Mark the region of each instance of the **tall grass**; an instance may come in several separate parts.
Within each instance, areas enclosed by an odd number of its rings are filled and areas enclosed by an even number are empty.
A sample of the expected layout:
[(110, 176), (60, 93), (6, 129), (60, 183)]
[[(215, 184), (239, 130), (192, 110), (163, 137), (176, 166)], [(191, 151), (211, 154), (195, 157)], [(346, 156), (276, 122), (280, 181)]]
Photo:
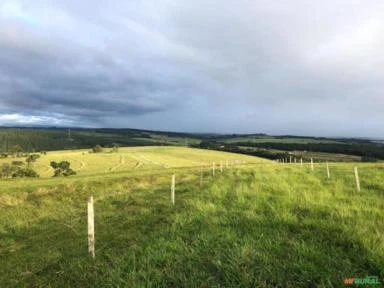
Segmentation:
[[(10, 189), (0, 195), (0, 287), (226, 287), (342, 287), (342, 278), (374, 275), (384, 278), (384, 169), (378, 165), (361, 166), (362, 191), (357, 194), (354, 182), (353, 165), (331, 165), (331, 180), (326, 179), (325, 165), (317, 164), (313, 173), (308, 166), (292, 165), (247, 165), (217, 173), (213, 178), (209, 169), (205, 170), (203, 187), (199, 186), (199, 169), (173, 169), (154, 174), (122, 174), (118, 177), (96, 177), (83, 181), (64, 181), (60, 184), (31, 188), (26, 192)], [(93, 193), (95, 201), (96, 258), (94, 262), (87, 254), (86, 197)], [(170, 183), (173, 172), (177, 174), (176, 205), (172, 207), (170, 197)]]

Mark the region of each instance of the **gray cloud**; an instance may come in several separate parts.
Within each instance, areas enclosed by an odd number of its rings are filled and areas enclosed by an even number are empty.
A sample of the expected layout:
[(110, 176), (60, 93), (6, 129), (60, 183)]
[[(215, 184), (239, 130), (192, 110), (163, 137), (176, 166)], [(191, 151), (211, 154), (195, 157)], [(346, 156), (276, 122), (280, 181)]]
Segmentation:
[(42, 123), (55, 121), (59, 124), (78, 123), (82, 125), (211, 132), (253, 132), (310, 134), (336, 136), (382, 136), (384, 132), (384, 97), (382, 93), (384, 86), (384, 21), (382, 17), (384, 2), (380, 1), (275, 1), (260, 0), (256, 1), (172, 1), (168, 0), (132, 2), (128, 1), (60, 1), (48, 0), (43, 2), (15, 0), (4, 0), (0, 5), (0, 123)]

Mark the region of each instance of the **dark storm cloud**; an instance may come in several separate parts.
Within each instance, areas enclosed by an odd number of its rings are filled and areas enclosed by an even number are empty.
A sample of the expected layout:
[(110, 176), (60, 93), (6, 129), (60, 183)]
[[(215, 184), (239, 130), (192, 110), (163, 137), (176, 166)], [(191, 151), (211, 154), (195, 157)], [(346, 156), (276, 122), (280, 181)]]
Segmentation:
[(214, 132), (257, 132), (332, 135), (381, 136), (384, 132), (384, 102), (382, 93), (384, 86), (384, 34), (382, 13), (384, 6), (383, 1), (288, 1), (181, 1), (160, 0), (156, 1), (37, 1), (5, 0), (0, 5), (0, 123), (43, 123), (55, 121), (59, 124), (129, 127), (156, 129)]

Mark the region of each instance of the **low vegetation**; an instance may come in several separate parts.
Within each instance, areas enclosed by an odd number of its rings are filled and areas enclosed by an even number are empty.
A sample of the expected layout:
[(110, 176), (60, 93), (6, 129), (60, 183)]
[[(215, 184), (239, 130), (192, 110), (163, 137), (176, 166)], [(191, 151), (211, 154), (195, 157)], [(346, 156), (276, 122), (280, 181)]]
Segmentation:
[[(282, 165), (249, 156), (246, 164), (216, 170), (216, 177), (212, 176), (211, 162), (248, 156), (213, 151), (170, 147), (144, 147), (112, 153), (90, 154), (78, 151), (75, 157), (113, 157), (131, 154), (153, 162), (146, 170), (126, 169), (111, 173), (104, 170), (83, 173), (71, 177), (19, 180), (3, 180), (0, 198), (0, 282), (6, 287), (202, 287), (343, 287), (343, 278), (371, 276), (384, 277), (384, 194), (384, 170), (381, 164), (359, 164), (362, 191), (356, 192), (353, 168), (356, 164), (330, 164), (331, 178), (327, 178), (325, 164), (315, 163), (315, 170), (311, 172), (310, 165)], [(92, 194), (95, 200), (96, 257), (93, 261), (87, 253), (86, 216), (86, 199)], [(172, 207), (170, 199), (170, 182), (172, 174), (176, 174), (176, 204)], [(52, 152), (38, 160), (35, 165), (51, 156), (69, 158), (75, 156), (62, 152)], [(200, 163), (208, 163), (203, 170), (203, 183), (200, 187)], [(194, 161), (196, 165), (180, 165)]]

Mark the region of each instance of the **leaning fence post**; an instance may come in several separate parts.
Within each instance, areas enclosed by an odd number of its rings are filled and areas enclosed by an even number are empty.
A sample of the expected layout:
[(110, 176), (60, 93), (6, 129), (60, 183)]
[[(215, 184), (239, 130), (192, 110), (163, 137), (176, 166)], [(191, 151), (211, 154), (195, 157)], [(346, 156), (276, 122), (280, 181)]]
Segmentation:
[(171, 201), (174, 206), (175, 202), (175, 174), (172, 175), (171, 191)]
[(92, 258), (95, 258), (95, 243), (94, 224), (94, 211), (93, 200), (93, 196), (89, 196), (87, 203), (88, 203), (88, 251)]
[(357, 191), (359, 192), (361, 191), (360, 186), (360, 182), (358, 172), (358, 168), (356, 167), (354, 168), (356, 183)]
[(330, 173), (328, 161), (326, 162), (327, 176), (329, 180), (330, 178)]

